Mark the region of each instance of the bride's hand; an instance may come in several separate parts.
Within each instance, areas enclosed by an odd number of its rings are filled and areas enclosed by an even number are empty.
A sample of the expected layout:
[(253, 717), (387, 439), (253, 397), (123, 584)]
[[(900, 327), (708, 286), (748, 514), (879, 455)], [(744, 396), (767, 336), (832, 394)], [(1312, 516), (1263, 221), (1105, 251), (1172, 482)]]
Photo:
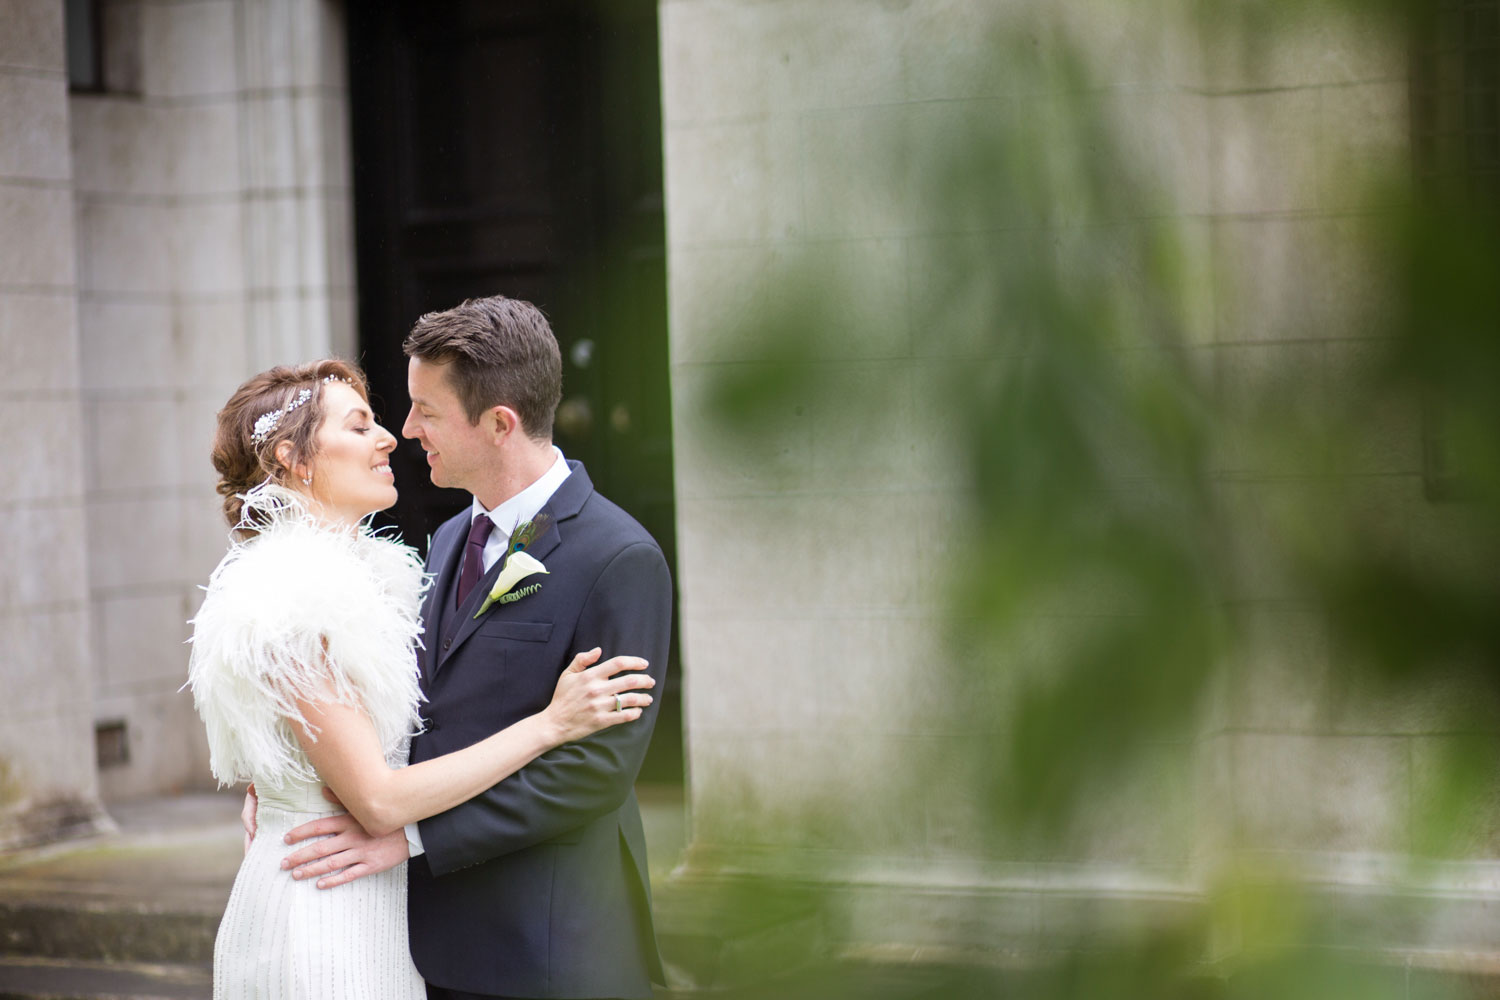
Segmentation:
[(257, 819), (258, 797), (253, 781), (248, 787), (240, 818), (244, 832), (244, 852), (248, 854), (257, 829)]
[(624, 722), (636, 720), (654, 699), (643, 691), (654, 686), (655, 679), (642, 672), (648, 665), (647, 660), (631, 656), (617, 656), (593, 666), (602, 653), (598, 647), (575, 656), (559, 678), (552, 701), (543, 713), (558, 735), (558, 744), (580, 739), (605, 728)]

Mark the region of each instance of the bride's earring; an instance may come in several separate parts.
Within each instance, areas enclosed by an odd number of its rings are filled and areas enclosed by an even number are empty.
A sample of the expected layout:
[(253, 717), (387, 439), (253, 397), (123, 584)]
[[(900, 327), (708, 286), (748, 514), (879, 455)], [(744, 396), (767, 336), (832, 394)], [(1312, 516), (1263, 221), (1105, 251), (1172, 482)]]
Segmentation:
[(305, 485), (311, 485), (312, 480), (311, 477), (304, 477), (302, 480)]

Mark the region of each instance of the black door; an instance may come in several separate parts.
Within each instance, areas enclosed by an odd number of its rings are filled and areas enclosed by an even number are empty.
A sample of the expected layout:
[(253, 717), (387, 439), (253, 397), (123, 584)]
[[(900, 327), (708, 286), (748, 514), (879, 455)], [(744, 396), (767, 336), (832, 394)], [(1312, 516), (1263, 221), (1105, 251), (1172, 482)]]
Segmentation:
[[(665, 266), (655, 0), (406, 0), (348, 4), (351, 105), (360, 346), (378, 410), (395, 431), (409, 406), (400, 342), (419, 314), (498, 293), (534, 302), (548, 314), (564, 354), (564, 394), (554, 439), (568, 456), (584, 461), (598, 489), (632, 513), (657, 538), (675, 569), (675, 550), (665, 308)], [(468, 501), (466, 493), (432, 487), (421, 450), (403, 441), (393, 461), (402, 498), (390, 517), (408, 541), (424, 548), (431, 531)], [(680, 675), (675, 663), (644, 779), (681, 781)]]

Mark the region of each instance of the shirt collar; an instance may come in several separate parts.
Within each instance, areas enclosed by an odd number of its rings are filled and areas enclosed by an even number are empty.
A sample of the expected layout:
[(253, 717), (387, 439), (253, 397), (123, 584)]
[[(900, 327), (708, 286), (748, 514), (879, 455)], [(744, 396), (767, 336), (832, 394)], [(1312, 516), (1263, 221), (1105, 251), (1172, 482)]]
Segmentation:
[(518, 525), (534, 518), (568, 476), (571, 471), (560, 448), (553, 444), (554, 462), (545, 473), (530, 485), (492, 510), (486, 511), (476, 496), (471, 505), (471, 524), (475, 517), (487, 514), (495, 524), (495, 535), (502, 539), (507, 539)]

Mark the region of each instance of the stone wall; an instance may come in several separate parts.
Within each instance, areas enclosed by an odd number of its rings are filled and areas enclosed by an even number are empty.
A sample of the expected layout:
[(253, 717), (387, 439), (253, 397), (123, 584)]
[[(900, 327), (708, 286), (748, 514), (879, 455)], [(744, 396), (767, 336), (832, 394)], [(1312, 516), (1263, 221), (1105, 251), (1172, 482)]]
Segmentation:
[[(207, 458), (214, 411), (246, 371), (244, 251), (233, 3), (157, 4), (108, 4), (106, 78), (113, 90), (72, 96), (80, 280), (79, 301), (87, 451), (96, 718), (125, 724), (129, 761), (104, 766), (100, 779), (106, 795), (134, 795), (204, 785), (206, 746), (195, 726), (190, 698), (176, 692), (185, 677), (187, 625), (201, 584), (224, 546)], [(114, 69), (126, 59), (136, 68), (133, 80)]]
[[(4, 734), (5, 796), (21, 801), (136, 797), (208, 785), (206, 744), (186, 692), (188, 620), (226, 543), (209, 455), (216, 411), (239, 381), (267, 366), (354, 352), (353, 266), (342, 6), (329, 0), (108, 0), (101, 4), (103, 87), (70, 93), (65, 65), (63, 5), (55, 0), (15, 0), (4, 5), (0, 60), (0, 193), (5, 223), (0, 241), (0, 337), (4, 337), (5, 403), (13, 425), (6, 482), (3, 596), (10, 640), (1, 670), (17, 694), (6, 701)], [(124, 724), (124, 743), (95, 776), (94, 727)]]
[(129, 761), (100, 772), (105, 797), (130, 797), (209, 783), (201, 726), (181, 685), (186, 675), (188, 621), (227, 540), (208, 456), (216, 410), (244, 377), (272, 364), (299, 361), (353, 348), (352, 273), (341, 20), (334, 4), (289, 0), (164, 2), (113, 0), (106, 5), (106, 92), (71, 97), (79, 241), (81, 368), (84, 391), (96, 719), (127, 724)]
[[(959, 0), (772, 2), (765, 0), (664, 0), (660, 6), (669, 254), (671, 347), (692, 840), (689, 873), (740, 871), (832, 878), (874, 905), (850, 909), (856, 939), (987, 946), (1112, 913), (1078, 902), (1111, 898), (1169, 906), (1198, 898), (1203, 859), (1222, 848), (1317, 853), (1316, 869), (1334, 880), (1349, 878), (1348, 858), (1409, 848), (1414, 796), (1442, 735), (1432, 707), (1364, 703), (1343, 686), (1326, 627), (1276, 566), (1264, 564), (1270, 510), (1312, 488), (1343, 488), (1406, 545), (1457, 537), (1455, 514), (1423, 499), (1418, 413), (1401, 399), (1376, 400), (1362, 449), (1336, 451), (1329, 419), (1381, 352), (1370, 317), (1390, 292), (1360, 256), (1360, 235), (1380, 214), (1359, 192), (1371, 169), (1388, 168), (1399, 185), (1408, 159), (1407, 54), (1397, 38), (1329, 7), (1247, 27), (1198, 21), (1190, 3), (997, 5)], [(1011, 864), (990, 855), (976, 805), (945, 793), (937, 770), (923, 795), (903, 794), (912, 761), (948, 760), (961, 773), (967, 742), (933, 702), (931, 677), (941, 676), (943, 567), (962, 547), (948, 529), (964, 479), (934, 386), (976, 357), (976, 342), (934, 338), (922, 320), (948, 291), (938, 262), (995, 246), (925, 200), (929, 151), (1004, 119), (1063, 124), (1082, 107), (1110, 121), (1129, 164), (1155, 180), (1161, 197), (1099, 227), (1067, 205), (1039, 232), (1016, 226), (1014, 253), (1050, 253), (1067, 240), (1127, 240), (1151, 227), (1171, 227), (1188, 253), (1188, 352), (1215, 392), (1231, 399), (1259, 391), (1268, 373), (1297, 373), (1296, 402), (1317, 455), (1258, 452), (1230, 432), (1212, 459), (1218, 490), (1243, 525), (1236, 611), (1251, 627), (1192, 744), (1154, 775), (1163, 795), (1136, 785), (1097, 809), (1063, 869)], [(745, 462), (707, 401), (714, 382), (765, 361), (763, 341), (729, 336), (748, 317), (771, 316), (812, 261), (845, 310), (817, 332), (818, 395), (799, 400), (762, 462)], [(1039, 63), (1060, 41), (1077, 48), (1092, 77), (1082, 90), (1016, 89), (991, 46), (997, 21), (1047, 9), (1033, 38)], [(975, 697), (1004, 697), (1004, 670), (997, 664), (995, 686)], [(1067, 630), (1067, 614), (1040, 627)]]
[(1206, 246), (1220, 275), (1208, 334), (1217, 390), (1225, 399), (1253, 398), (1273, 373), (1296, 373), (1289, 394), (1304, 432), (1302, 449), (1271, 451), (1254, 447), (1250, 425), (1227, 433), (1217, 458), (1221, 494), (1241, 525), (1242, 590), (1235, 595), (1249, 630), (1240, 656), (1231, 664), (1220, 710), (1206, 721), (1203, 755), (1218, 776), (1216, 801), (1236, 843), (1266, 852), (1400, 852), (1411, 848), (1412, 805), (1421, 791), (1413, 764), (1431, 751), (1426, 727), (1442, 728), (1436, 705), (1370, 704), (1351, 685), (1325, 621), (1302, 600), (1283, 567), (1269, 561), (1276, 511), (1316, 490), (1348, 491), (1338, 517), (1377, 519), (1391, 537), (1429, 532), (1456, 512), (1423, 499), (1420, 415), (1413, 400), (1388, 397), (1369, 400), (1363, 419), (1371, 430), (1349, 449), (1334, 423), (1384, 353), (1378, 312), (1394, 304), (1392, 290), (1360, 252), (1383, 210), (1366, 185), (1384, 170), (1401, 191), (1409, 184), (1408, 52), (1399, 35), (1330, 7), (1309, 23), (1265, 25), (1276, 46), (1231, 31), (1204, 35), (1202, 87), (1208, 123)]

